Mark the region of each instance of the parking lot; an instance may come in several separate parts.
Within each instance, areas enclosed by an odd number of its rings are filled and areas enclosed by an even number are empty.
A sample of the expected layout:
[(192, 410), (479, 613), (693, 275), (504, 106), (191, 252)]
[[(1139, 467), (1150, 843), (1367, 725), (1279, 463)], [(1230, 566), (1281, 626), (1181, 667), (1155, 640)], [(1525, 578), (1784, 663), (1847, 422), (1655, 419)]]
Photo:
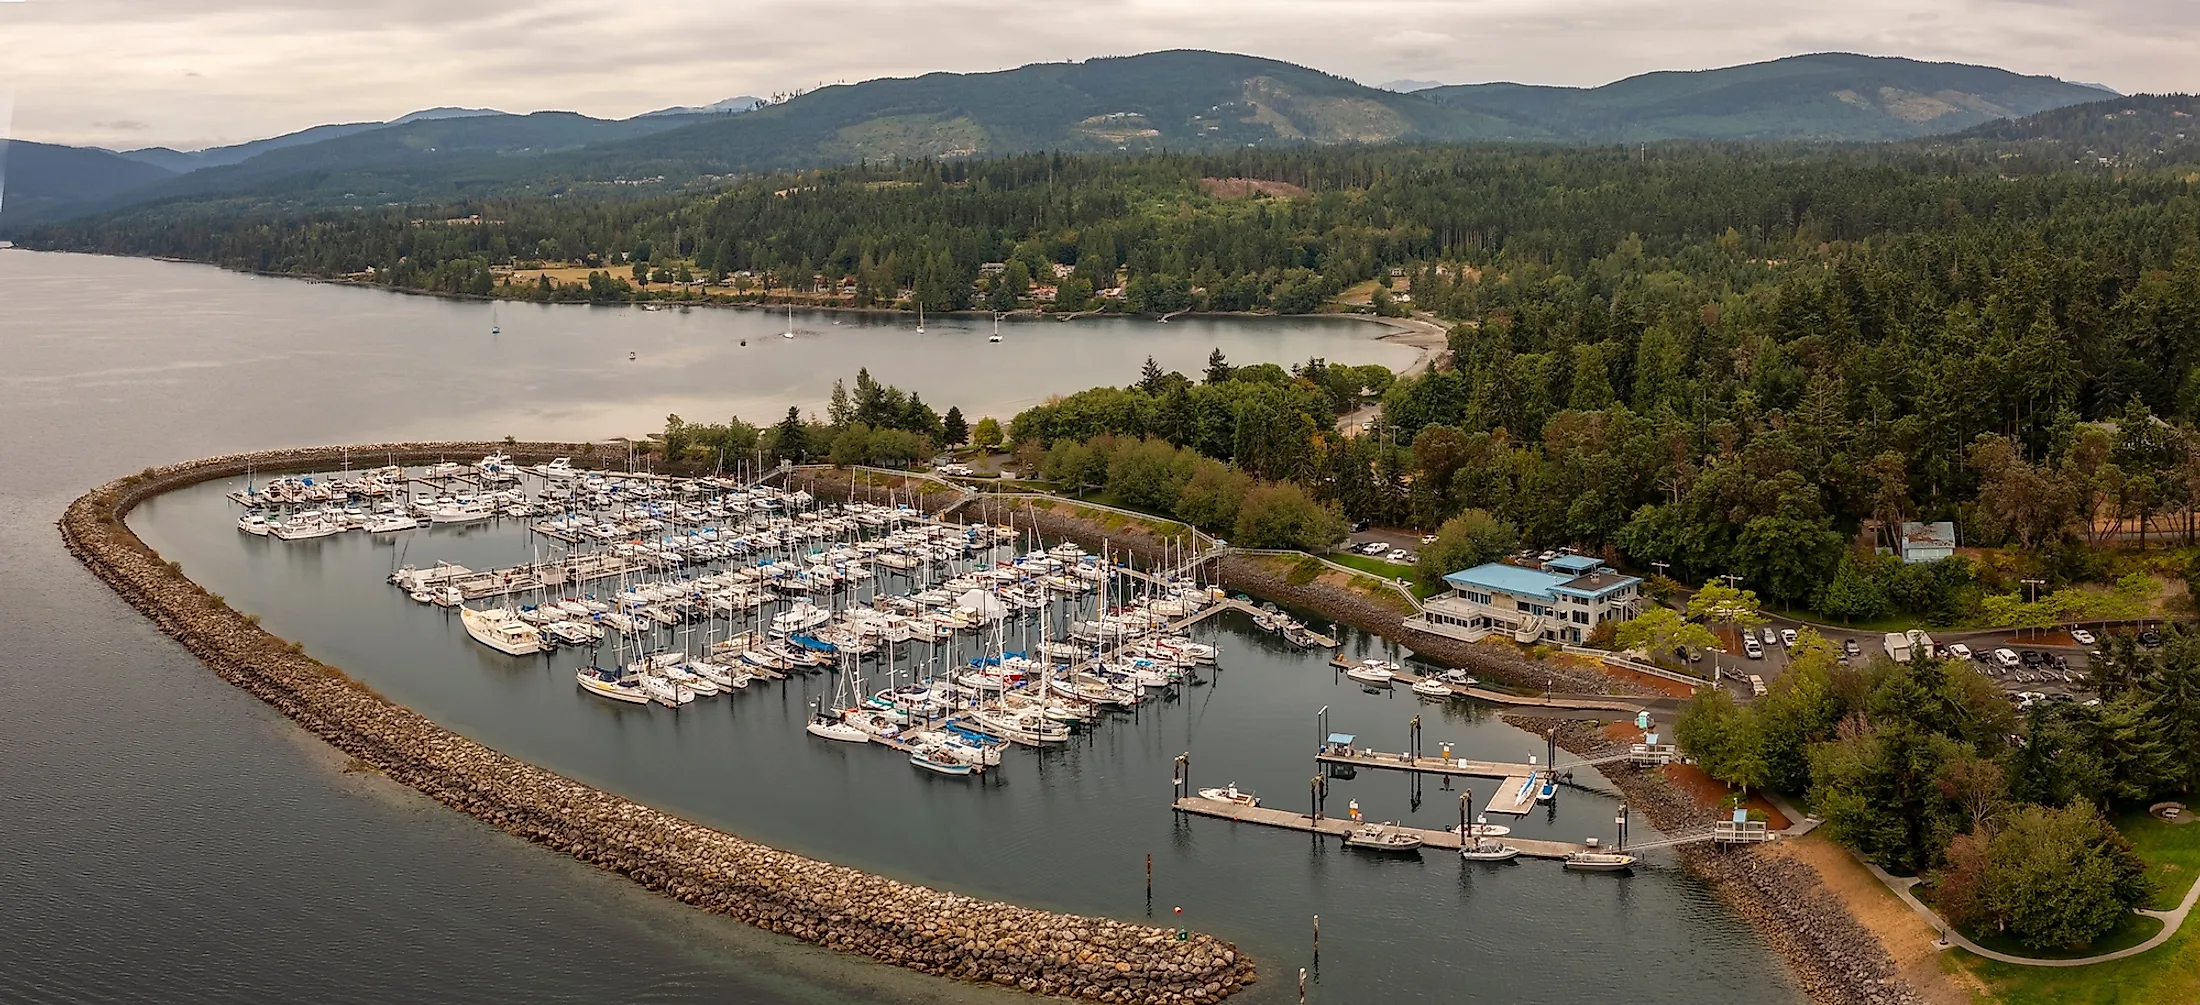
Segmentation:
[[(1352, 532), (1343, 548), (1356, 554), (1409, 565), (1417, 562), (1423, 537), (1410, 531), (1370, 527)], [(1377, 545), (1382, 545), (1379, 553), (1371, 553), (1369, 549)], [(1404, 552), (1403, 557), (1397, 557), (1397, 552)]]
[[(2089, 701), (2094, 697), (2085, 680), (2090, 655), (2099, 648), (2100, 638), (2080, 629), (2075, 637), (2068, 631), (2039, 632), (1977, 631), (1953, 632), (1932, 636), (1936, 656), (1963, 660), (2003, 690), (2020, 706), (2040, 701)], [(1706, 653), (1719, 669), (1721, 678), (1746, 695), (1748, 675), (1757, 675), (1769, 684), (1786, 671), (1788, 661), (1783, 629), (1793, 631), (1802, 623), (1775, 617), (1768, 626), (1773, 632), (1774, 644), (1764, 645), (1762, 628), (1757, 633), (1761, 656), (1752, 660), (1730, 636), (1729, 654)], [(1858, 666), (1888, 652), (1885, 633), (1814, 626), (1843, 653), (1843, 662)]]

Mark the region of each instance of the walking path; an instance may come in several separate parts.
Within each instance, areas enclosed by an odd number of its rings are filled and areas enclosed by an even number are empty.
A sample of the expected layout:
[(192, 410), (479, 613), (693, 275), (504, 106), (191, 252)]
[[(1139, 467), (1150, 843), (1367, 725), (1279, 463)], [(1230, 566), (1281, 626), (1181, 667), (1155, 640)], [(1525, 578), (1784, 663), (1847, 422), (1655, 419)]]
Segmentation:
[(1943, 935), (1943, 941), (1990, 960), (2016, 965), (2050, 967), (2075, 967), (2127, 958), (2158, 948), (2175, 935), (2200, 899), (2200, 881), (2194, 884), (2178, 907), (2169, 911), (2138, 909), (2135, 913), (2161, 920), (2162, 928), (2157, 934), (2142, 943), (2111, 952), (2088, 957), (2067, 959), (2048, 959), (2017, 956), (1980, 946), (1956, 931), (1935, 912), (1916, 898), (1911, 890), (1920, 880), (1893, 876), (1859, 855), (1857, 860), (1918, 914)]

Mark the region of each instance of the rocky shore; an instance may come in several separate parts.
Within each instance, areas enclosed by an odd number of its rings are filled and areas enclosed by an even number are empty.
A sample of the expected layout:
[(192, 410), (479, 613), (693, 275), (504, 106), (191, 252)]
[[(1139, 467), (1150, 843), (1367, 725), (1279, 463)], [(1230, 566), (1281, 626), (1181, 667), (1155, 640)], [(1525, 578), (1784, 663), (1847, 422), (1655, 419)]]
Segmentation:
[(71, 503), (58, 524), (68, 548), (94, 574), (227, 681), (257, 696), (326, 741), (391, 778), (515, 836), (557, 849), (688, 904), (786, 935), (931, 974), (1068, 998), (1120, 1003), (1207, 1003), (1227, 997), (1255, 981), (1254, 965), (1232, 945), (1201, 934), (1038, 911), (908, 884), (770, 848), (666, 814), (497, 752), (442, 727), (304, 654), (302, 646), (275, 637), (163, 560), (126, 526), (128, 511), (150, 497), (188, 485), (247, 472), (326, 470), (344, 457), (414, 463), (504, 451), (523, 463), (567, 455), (583, 465), (606, 449), (585, 444), (414, 443), (264, 452), (213, 458), (147, 470), (100, 487)]
[[(1703, 880), (1789, 962), (1807, 996), (1821, 1005), (1922, 1005), (1923, 1000), (1900, 976), (1897, 964), (1878, 939), (1825, 886), (1819, 872), (1806, 862), (1744, 846), (1722, 851), (1707, 843), (1673, 849), (1685, 867)], [(1653, 770), (1635, 768), (1622, 761), (1601, 765), (1599, 770), (1618, 787), (1630, 807), (1667, 834), (1710, 824), (1715, 814)], [(1620, 752), (1620, 746), (1591, 723), (1507, 715), (1506, 722), (1539, 733), (1556, 728), (1560, 747), (1586, 760)]]

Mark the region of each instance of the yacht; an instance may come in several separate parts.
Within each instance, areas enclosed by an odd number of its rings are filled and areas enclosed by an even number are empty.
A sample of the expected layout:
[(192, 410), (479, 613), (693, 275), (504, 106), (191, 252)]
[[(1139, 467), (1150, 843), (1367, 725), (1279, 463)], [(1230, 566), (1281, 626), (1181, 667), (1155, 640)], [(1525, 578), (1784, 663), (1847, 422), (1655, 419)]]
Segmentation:
[(1363, 683), (1386, 686), (1390, 685), (1396, 677), (1397, 665), (1376, 659), (1369, 659), (1345, 671), (1345, 676)]
[(633, 703), (646, 704), (650, 699), (636, 679), (623, 675), (619, 670), (593, 666), (579, 668), (576, 674), (577, 681), (583, 689), (613, 700)]
[(272, 527), (271, 532), (273, 536), (285, 541), (304, 540), (332, 536), (341, 532), (344, 528), (339, 522), (316, 516), (294, 518)]
[(540, 631), (535, 626), (528, 624), (511, 611), (503, 608), (477, 610), (461, 607), (460, 612), (462, 621), (469, 635), (482, 644), (509, 655), (522, 656), (541, 652), (544, 647)]
[(365, 523), (363, 529), (370, 534), (399, 532), (416, 529), (419, 525), (419, 521), (413, 517), (402, 514), (385, 514), (371, 519)]
[(242, 532), (258, 536), (266, 536), (270, 534), (271, 526), (265, 515), (257, 512), (250, 512), (240, 516), (237, 522), (237, 529)]

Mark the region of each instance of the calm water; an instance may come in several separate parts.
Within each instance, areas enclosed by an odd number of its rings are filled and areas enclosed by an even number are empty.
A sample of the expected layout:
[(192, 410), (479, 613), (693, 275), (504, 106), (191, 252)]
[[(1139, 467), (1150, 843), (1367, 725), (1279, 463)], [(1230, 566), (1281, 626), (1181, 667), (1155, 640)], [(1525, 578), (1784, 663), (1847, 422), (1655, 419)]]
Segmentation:
[[(487, 335), (488, 308), (135, 261), (0, 253), (0, 422), (0, 607), (11, 645), (0, 667), (0, 834), (17, 866), (0, 892), (0, 922), (13, 937), (0, 1000), (466, 999), (471, 1000), (956, 1001), (1004, 997), (824, 953), (678, 907), (590, 869), (511, 840), (381, 781), (343, 774), (326, 749), (165, 641), (65, 556), (50, 522), (84, 486), (154, 463), (232, 449), (423, 436), (599, 437), (654, 429), (667, 411), (702, 420), (820, 405), (832, 379), (858, 366), (977, 416), (1099, 381), (1130, 381), (1146, 354), (1189, 371), (1217, 344), (1236, 362), (1327, 358), (1399, 365), (1411, 356), (1341, 324), (1111, 322), (1013, 325), (1003, 346), (935, 319), (931, 335), (796, 316), (804, 338), (777, 339), (786, 319), (741, 312), (499, 308), (502, 336)], [(1218, 681), (1042, 758), (1022, 751), (981, 784), (925, 776), (884, 750), (823, 745), (799, 734), (801, 707), (823, 678), (756, 687), (682, 710), (613, 707), (576, 692), (566, 660), (508, 660), (469, 642), (455, 622), (381, 584), (395, 548), (352, 536), (289, 545), (235, 534), (216, 487), (158, 499), (135, 523), (197, 579), (392, 697), (500, 749), (736, 833), (896, 876), (1062, 910), (1145, 918), (1144, 854), (1154, 854), (1156, 917), (1181, 904), (1189, 921), (1257, 953), (1266, 979), (1248, 1001), (1288, 1001), (1312, 913), (1325, 916), (1318, 1001), (1572, 1002), (1621, 994), (1634, 1001), (1799, 1000), (1774, 958), (1692, 881), (1659, 867), (1629, 878), (1568, 876), (1546, 862), (1465, 871), (1455, 859), (1370, 860), (1287, 833), (1176, 819), (1167, 811), (1170, 757), (1190, 749), (1200, 784), (1236, 781), (1287, 807), (1304, 803), (1316, 709), (1381, 747), (1401, 744), (1416, 702), (1337, 685), (1316, 656), (1281, 650), (1228, 616), (1209, 626), (1226, 653)], [(1371, 773), (1332, 788), (1332, 809), (1355, 797), (1371, 815), (1438, 823), (1456, 818), (1456, 792), (1425, 783), (1417, 812), (1407, 778)], [(506, 529), (437, 530), (404, 545), (411, 563), (446, 557), (479, 567), (525, 556), (522, 536)], [(1536, 739), (1457, 708), (1427, 728), (1468, 755), (1523, 759)], [(1611, 800), (1575, 790), (1521, 832), (1571, 839), (1610, 832)]]

